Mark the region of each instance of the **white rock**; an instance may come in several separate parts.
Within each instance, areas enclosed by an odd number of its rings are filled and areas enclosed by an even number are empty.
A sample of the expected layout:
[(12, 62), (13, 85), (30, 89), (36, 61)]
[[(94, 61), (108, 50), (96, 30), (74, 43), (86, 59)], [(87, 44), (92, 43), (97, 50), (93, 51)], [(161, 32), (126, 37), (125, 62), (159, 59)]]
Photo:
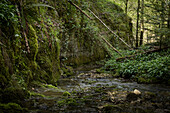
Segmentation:
[(141, 93), (139, 90), (135, 89), (134, 92), (136, 95), (140, 95)]

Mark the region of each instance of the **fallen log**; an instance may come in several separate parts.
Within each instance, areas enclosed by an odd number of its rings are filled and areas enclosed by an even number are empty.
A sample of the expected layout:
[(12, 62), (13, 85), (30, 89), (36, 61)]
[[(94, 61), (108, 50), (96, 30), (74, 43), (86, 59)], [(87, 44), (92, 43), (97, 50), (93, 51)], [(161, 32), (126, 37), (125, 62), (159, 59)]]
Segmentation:
[(88, 11), (92, 13), (94, 17), (100, 21), (109, 31), (113, 34), (121, 41), (128, 47), (131, 49), (131, 47), (121, 38), (108, 27), (95, 13), (94, 15), (94, 11), (93, 13), (89, 8)]
[(164, 48), (159, 49), (161, 48), (157, 49), (150, 50), (139, 54), (137, 54), (128, 56), (117, 58), (116, 61), (118, 62), (122, 61), (126, 59), (130, 59), (135, 57), (136, 56), (143, 54), (150, 54), (154, 52), (157, 52), (168, 49), (169, 48), (170, 48), (170, 47), (166, 47)]
[(99, 36), (103, 39), (101, 40), (104, 40), (105, 43), (116, 52), (121, 56), (123, 55), (115, 48), (103, 37), (101, 35)]
[[(122, 54), (108, 42), (105, 38), (100, 35), (100, 36), (102, 39), (102, 41), (103, 39), (105, 43), (116, 52), (121, 56), (122, 56)], [(68, 2), (79, 10), (90, 19), (92, 20), (92, 18), (88, 15), (78, 6), (71, 1), (69, 0)], [(109, 28), (104, 24), (109, 30), (111, 28)], [(95, 15), (96, 16), (92, 11), (90, 12), (94, 14), (92, 15)], [(102, 20), (101, 22), (103, 23)], [(98, 18), (99, 17), (97, 17), (97, 18)], [(113, 32), (113, 31), (112, 30), (112, 32)]]

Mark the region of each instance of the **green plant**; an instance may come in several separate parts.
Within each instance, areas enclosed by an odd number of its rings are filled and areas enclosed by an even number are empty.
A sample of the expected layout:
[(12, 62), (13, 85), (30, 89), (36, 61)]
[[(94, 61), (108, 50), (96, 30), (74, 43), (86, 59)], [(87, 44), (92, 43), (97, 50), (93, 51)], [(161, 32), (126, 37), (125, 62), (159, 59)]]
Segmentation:
[(1, 0), (0, 5), (0, 18), (1, 22), (0, 20), (0, 25), (4, 25), (7, 26), (5, 25), (9, 26), (11, 24), (9, 23), (16, 22), (18, 21), (16, 13), (16, 9), (14, 5), (11, 4), (9, 0)]
[(149, 82), (165, 82), (169, 80), (170, 79), (169, 72), (170, 67), (169, 66), (170, 62), (170, 58), (169, 53), (168, 55), (169, 50), (165, 51), (163, 51), (159, 53), (146, 54), (142, 54), (135, 57), (134, 60), (126, 60), (123, 62), (116, 62), (116, 60), (112, 59), (106, 62), (105, 66), (102, 68), (106, 71), (108, 71), (114, 74), (116, 73), (117, 74), (122, 77), (127, 78), (131, 78), (131, 77), (136, 79), (140, 78), (140, 81), (145, 81), (145, 80)]

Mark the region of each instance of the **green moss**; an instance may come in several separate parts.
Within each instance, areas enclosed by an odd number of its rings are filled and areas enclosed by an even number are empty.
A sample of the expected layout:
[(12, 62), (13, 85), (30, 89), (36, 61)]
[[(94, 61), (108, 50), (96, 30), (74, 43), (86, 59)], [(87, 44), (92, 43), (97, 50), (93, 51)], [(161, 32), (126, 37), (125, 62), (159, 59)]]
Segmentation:
[(65, 77), (73, 75), (73, 68), (70, 66), (65, 66), (60, 69), (63, 71), (63, 76)]
[(159, 83), (159, 80), (156, 78), (151, 77), (145, 78), (147, 77), (137, 77), (137, 82), (140, 83)]
[(116, 112), (120, 112), (122, 109), (120, 105), (115, 105), (107, 104), (103, 106), (102, 111), (105, 113), (111, 113)]
[(28, 37), (29, 41), (28, 39), (29, 43), (30, 49), (32, 55), (31, 56), (33, 59), (33, 61), (36, 61), (36, 57), (38, 52), (38, 37), (37, 37), (35, 29), (33, 28), (31, 24), (27, 25), (29, 26), (29, 32)]
[(59, 89), (55, 86), (51, 84), (43, 84), (41, 85), (47, 88), (53, 88), (58, 90)]
[(8, 82), (5, 76), (4, 76), (0, 74), (0, 88), (4, 88), (6, 86)]
[(22, 113), (27, 112), (27, 109), (23, 108), (19, 105), (15, 103), (10, 103), (6, 104), (0, 104), (0, 112), (3, 113)]
[(0, 100), (2, 100), (3, 103), (14, 102), (15, 103), (19, 103), (30, 96), (28, 91), (24, 89), (20, 88), (17, 88), (12, 87), (8, 88), (5, 88), (7, 89), (3, 90), (1, 95), (0, 96), (1, 99)]
[(63, 96), (67, 96), (67, 97), (72, 95), (67, 91), (66, 90), (63, 94)]
[(30, 96), (33, 97), (31, 96), (36, 97), (45, 97), (45, 95), (39, 93), (33, 92), (29, 92)]

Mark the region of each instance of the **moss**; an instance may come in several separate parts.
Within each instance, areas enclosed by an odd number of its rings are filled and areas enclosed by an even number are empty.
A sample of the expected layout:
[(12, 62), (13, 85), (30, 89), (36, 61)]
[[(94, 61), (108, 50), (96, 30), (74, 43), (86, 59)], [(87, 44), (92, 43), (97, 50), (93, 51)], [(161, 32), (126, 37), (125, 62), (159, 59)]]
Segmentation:
[(0, 104), (0, 112), (3, 113), (22, 113), (27, 112), (27, 109), (23, 108), (19, 105), (15, 103), (10, 103), (6, 104)]
[(55, 86), (51, 84), (43, 84), (42, 86), (46, 87), (47, 88), (53, 88), (58, 90), (59, 89)]
[(137, 82), (140, 83), (150, 83), (152, 81), (150, 80), (142, 77), (138, 77)]
[(4, 88), (7, 84), (8, 82), (5, 76), (0, 74), (0, 88)]
[(1, 99), (3, 103), (14, 102), (14, 103), (18, 103), (18, 104), (22, 102), (20, 101), (22, 101), (30, 96), (28, 91), (24, 89), (20, 88), (19, 88), (9, 87), (11, 88), (7, 88), (2, 91), (2, 95), (0, 95), (0, 99), (1, 97), (0, 101)]
[(33, 28), (31, 24), (27, 25), (29, 26), (29, 32), (28, 36), (30, 49), (31, 53), (31, 58), (33, 58), (33, 61), (36, 61), (36, 57), (38, 52), (38, 37), (37, 37), (35, 29)]
[(137, 77), (137, 82), (140, 83), (147, 83), (145, 84), (152, 83), (159, 83), (161, 81), (156, 78), (152, 77), (153, 78), (149, 77), (148, 78), (142, 77)]
[(96, 69), (96, 72), (99, 73), (104, 73), (104, 71), (101, 67), (101, 69)]
[(103, 106), (102, 111), (104, 113), (109, 113), (118, 112), (122, 111), (122, 107), (121, 109), (120, 105), (113, 105), (107, 104)]
[(63, 76), (65, 77), (73, 75), (73, 68), (70, 66), (65, 66), (60, 69), (63, 71)]
[(67, 97), (72, 95), (67, 91), (66, 90), (63, 94), (63, 96), (67, 96)]
[(30, 96), (33, 97), (31, 96), (36, 97), (45, 97), (45, 95), (39, 93), (33, 92), (29, 92)]

